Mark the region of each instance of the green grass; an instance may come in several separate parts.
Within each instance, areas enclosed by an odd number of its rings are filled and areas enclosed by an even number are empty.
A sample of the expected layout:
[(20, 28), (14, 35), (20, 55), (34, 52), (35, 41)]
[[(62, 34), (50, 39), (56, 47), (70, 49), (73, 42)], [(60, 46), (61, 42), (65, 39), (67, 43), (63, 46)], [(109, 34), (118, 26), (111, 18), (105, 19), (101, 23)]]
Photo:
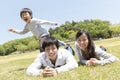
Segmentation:
[[(26, 72), (26, 68), (33, 62), (37, 55), (38, 55), (39, 51), (33, 51), (35, 52), (31, 52), (22, 54), (14, 54), (6, 56), (0, 56), (0, 80), (119, 80), (120, 78), (120, 64), (119, 62), (111, 64), (110, 64), (103, 66), (96, 66), (88, 67), (83, 65), (79, 65), (79, 67), (73, 70), (67, 72), (61, 73), (53, 77), (43, 78), (44, 77), (39, 77), (27, 76), (25, 70)], [(102, 45), (101, 44), (105, 46), (107, 48), (107, 52), (109, 52), (114, 55), (118, 57), (120, 60), (120, 38), (110, 38), (112, 39), (108, 39), (97, 41), (94, 42), (98, 45)], [(76, 55), (75, 56), (75, 57), (78, 62), (78, 59)], [(73, 48), (74, 48), (72, 41), (71, 43)]]

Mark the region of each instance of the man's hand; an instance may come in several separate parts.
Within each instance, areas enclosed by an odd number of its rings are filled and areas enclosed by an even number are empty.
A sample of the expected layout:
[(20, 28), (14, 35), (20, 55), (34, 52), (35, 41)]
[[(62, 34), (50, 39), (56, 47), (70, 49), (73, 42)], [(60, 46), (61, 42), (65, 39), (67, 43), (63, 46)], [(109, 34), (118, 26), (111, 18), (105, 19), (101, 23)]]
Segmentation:
[(57, 75), (57, 70), (53, 68), (49, 67), (46, 67), (43, 71), (43, 77), (47, 77)]

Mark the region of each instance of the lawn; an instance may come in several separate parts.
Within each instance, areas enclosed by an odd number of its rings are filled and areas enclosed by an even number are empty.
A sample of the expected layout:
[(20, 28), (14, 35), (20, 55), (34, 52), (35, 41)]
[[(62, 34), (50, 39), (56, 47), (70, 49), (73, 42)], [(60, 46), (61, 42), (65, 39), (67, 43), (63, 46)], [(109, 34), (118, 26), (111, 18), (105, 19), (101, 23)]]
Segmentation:
[[(83, 65), (79, 65), (79, 67), (73, 70), (66, 72), (58, 74), (57, 76), (51, 77), (46, 78), (40, 77), (27, 76), (25, 70), (26, 72), (26, 69), (34, 60), (39, 53), (39, 50), (36, 51), (27, 53), (19, 54), (13, 54), (6, 56), (0, 56), (0, 80), (119, 80), (120, 78), (120, 62), (115, 62), (117, 63), (110, 64), (103, 66), (98, 66), (88, 67)], [(96, 41), (95, 42), (98, 46), (102, 44), (103, 45), (107, 48), (107, 52), (109, 52), (114, 55), (118, 57), (120, 60), (120, 37), (116, 38), (107, 39)], [(78, 62), (78, 59), (76, 55), (75, 56), (75, 57)], [(73, 45), (72, 41), (71, 44), (72, 45)], [(73, 48), (75, 47), (73, 46), (72, 46)]]

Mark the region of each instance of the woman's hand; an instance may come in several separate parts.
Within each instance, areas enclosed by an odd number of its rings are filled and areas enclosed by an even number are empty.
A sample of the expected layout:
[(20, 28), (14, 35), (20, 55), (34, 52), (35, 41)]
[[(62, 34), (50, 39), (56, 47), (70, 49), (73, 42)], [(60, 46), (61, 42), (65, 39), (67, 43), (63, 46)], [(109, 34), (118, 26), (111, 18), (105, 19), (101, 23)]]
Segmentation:
[(86, 65), (89, 66), (93, 66), (97, 65), (99, 60), (96, 59), (96, 58), (92, 58), (86, 62)]
[(95, 58), (91, 58), (90, 60), (92, 61), (94, 65), (97, 65), (99, 61), (100, 60), (98, 60)]
[(87, 66), (92, 66), (93, 64), (94, 63), (90, 60), (89, 59), (86, 63)]

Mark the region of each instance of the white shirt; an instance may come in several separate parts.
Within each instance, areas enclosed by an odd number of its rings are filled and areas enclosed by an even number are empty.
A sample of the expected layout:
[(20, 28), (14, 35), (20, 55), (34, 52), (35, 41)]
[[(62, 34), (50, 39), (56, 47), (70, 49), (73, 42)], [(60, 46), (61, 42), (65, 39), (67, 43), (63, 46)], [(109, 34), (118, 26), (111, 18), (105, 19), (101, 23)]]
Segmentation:
[(78, 67), (78, 64), (74, 58), (72, 54), (71, 54), (65, 49), (59, 49), (58, 51), (58, 55), (55, 65), (53, 65), (51, 61), (49, 59), (45, 54), (45, 52), (40, 53), (33, 63), (27, 68), (26, 72), (28, 75), (32, 75), (35, 76), (39, 75), (41, 70), (43, 70), (42, 67), (44, 67), (49, 66), (55, 68), (58, 72), (58, 73), (67, 71), (75, 68)]

